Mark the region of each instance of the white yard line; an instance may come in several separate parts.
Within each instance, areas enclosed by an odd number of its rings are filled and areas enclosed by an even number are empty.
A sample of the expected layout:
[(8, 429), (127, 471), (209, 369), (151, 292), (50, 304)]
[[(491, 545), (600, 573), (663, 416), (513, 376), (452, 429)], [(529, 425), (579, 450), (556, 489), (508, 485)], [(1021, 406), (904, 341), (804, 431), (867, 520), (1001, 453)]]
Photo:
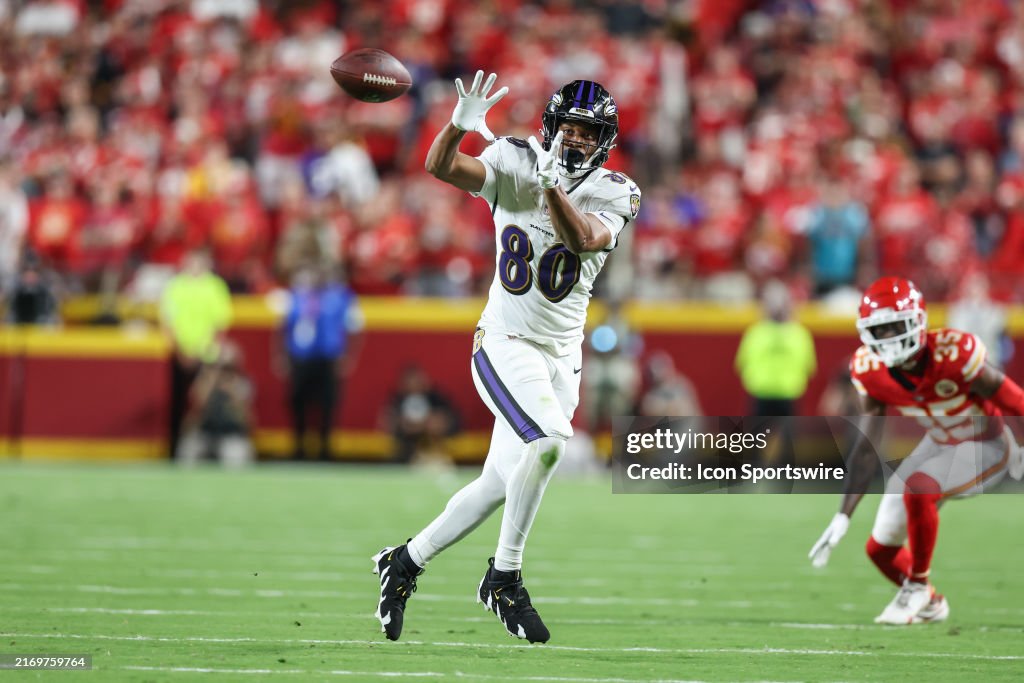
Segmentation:
[[(323, 598), (353, 600), (366, 600), (368, 593), (347, 593), (336, 591), (261, 589), (246, 589), (219, 587), (174, 587), (150, 588), (86, 584), (78, 585), (56, 584), (27, 584), (0, 582), (0, 592), (21, 592), (48, 593), (71, 592), (100, 593), (119, 595), (173, 595), (188, 596), (211, 595), (223, 597), (235, 597), (252, 596), (264, 598)], [(616, 596), (600, 597), (585, 596), (581, 597), (536, 597), (533, 602), (539, 604), (603, 605), (647, 605), (677, 607), (694, 607), (700, 604), (696, 599), (636, 598)], [(438, 602), (463, 601), (472, 594), (461, 592), (457, 594), (438, 594), (422, 593), (417, 596), (417, 601)], [(765, 606), (782, 606), (783, 602), (761, 602)]]
[[(0, 586), (0, 592), (35, 593), (94, 593), (131, 596), (180, 596), (253, 597), (269, 599), (305, 598), (350, 601), (366, 601), (368, 593), (321, 590), (288, 590), (276, 588), (195, 587), (131, 587), (89, 584), (30, 584), (3, 582)], [(539, 596), (532, 599), (534, 603), (544, 605), (608, 606), (625, 605), (629, 606), (682, 607), (715, 606), (731, 609), (744, 610), (756, 607), (778, 609), (789, 609), (792, 603), (777, 600), (737, 601), (631, 597), (623, 596)], [(417, 602), (464, 602), (472, 598), (473, 594), (461, 592), (444, 594), (421, 592), (416, 595)], [(1015, 616), (1024, 614), (1024, 608), (1004, 607), (988, 607), (976, 611), (981, 615)], [(786, 622), (777, 624), (785, 628), (816, 628), (799, 622)], [(836, 628), (853, 628), (857, 625), (844, 626), (840, 625)], [(846, 609), (846, 605), (840, 605), (839, 609)], [(851, 610), (861, 608), (850, 605)], [(830, 625), (819, 626), (826, 630)]]
[[(310, 618), (323, 618), (349, 621), (360, 620), (372, 621), (375, 617), (369, 610), (364, 614), (356, 614), (349, 612), (314, 612), (292, 608), (280, 611), (198, 610), (183, 610), (140, 607), (126, 608), (114, 608), (78, 606), (74, 607), (21, 607), (7, 608), (10, 612), (27, 613), (45, 612), (62, 614), (102, 614), (140, 616), (211, 616), (229, 618), (241, 616), (267, 616), (277, 614)], [(677, 625), (691, 625), (698, 626), (707, 623), (697, 620), (667, 619), (616, 619), (606, 618), (584, 619), (565, 618), (556, 620), (558, 624), (575, 625), (612, 625), (616, 626)], [(765, 625), (774, 627), (804, 629), (841, 629), (860, 630), (868, 627), (856, 624), (826, 624), (770, 623)], [(482, 617), (466, 617), (435, 615), (430, 618), (440, 621), (463, 623), (490, 623), (494, 621), (493, 616)], [(742, 622), (729, 622), (721, 625), (731, 627), (761, 627), (761, 625)], [(1024, 627), (1012, 630), (1022, 631)]]
[[(1024, 655), (988, 655), (957, 653), (906, 652), (886, 652), (830, 649), (784, 648), (714, 648), (598, 647), (543, 645), (536, 649), (575, 652), (604, 653), (628, 653), (637, 652), (676, 655), (722, 654), (737, 655), (770, 655), (896, 657), (956, 659), (988, 661), (1024, 661)], [(375, 646), (387, 645), (383, 640), (278, 639), (245, 637), (225, 638), (195, 636), (185, 637), (149, 636), (145, 635), (121, 636), (97, 634), (27, 633), (0, 632), (0, 637), (7, 638), (129, 641), (150, 642), (263, 643), (285, 645), (305, 645), (309, 644)], [(503, 645), (496, 644), (439, 641), (434, 642), (409, 640), (396, 643), (388, 647), (420, 646), (452, 648), (487, 649), (531, 649), (530, 645), (520, 644)]]
[[(265, 579), (295, 582), (338, 584), (348, 581), (365, 581), (370, 579), (370, 570), (329, 572), (321, 571), (281, 571), (274, 569), (264, 569), (257, 572), (253, 569), (225, 570), (146, 567), (144, 571), (145, 576), (175, 579), (239, 579), (252, 578), (256, 574)], [(565, 579), (539, 577), (531, 579), (530, 586), (572, 586), (601, 587), (611, 585), (612, 580), (599, 578)], [(16, 574), (51, 575), (66, 573), (67, 569), (50, 565), (24, 565), (4, 564), (9, 577)], [(454, 577), (431, 575), (430, 580), (431, 585), (465, 585)], [(763, 590), (772, 590), (772, 586), (762, 585)], [(70, 563), (80, 568), (81, 562), (77, 562)]]
[[(212, 616), (230, 618), (241, 616), (267, 616), (276, 614), (347, 621), (363, 620), (372, 621), (375, 616), (370, 612), (359, 614), (348, 612), (313, 612), (289, 607), (281, 611), (251, 611), (171, 610), (152, 608), (57, 607), (15, 607), (6, 609), (11, 612), (30, 613), (40, 612), (80, 614), (105, 614), (139, 616)], [(898, 630), (902, 628), (870, 624), (781, 622), (770, 622), (759, 624), (748, 622), (719, 622), (720, 626), (735, 628), (760, 628), (764, 626), (802, 630)], [(597, 618), (591, 619), (561, 618), (556, 623), (568, 625), (600, 625), (623, 626), (672, 625), (706, 626), (708, 622), (694, 619), (626, 619)], [(434, 615), (432, 619), (440, 621), (462, 623), (491, 623), (494, 617), (465, 617)], [(1019, 633), (1024, 632), (1024, 627), (996, 626), (981, 626), (976, 628), (980, 632), (1006, 632)]]
[[(50, 561), (79, 554), (94, 559), (108, 559), (112, 561), (125, 554), (139, 552), (187, 554), (215, 553), (219, 555), (265, 562), (269, 556), (281, 564), (306, 566), (313, 565), (369, 562), (369, 557), (380, 549), (379, 545), (357, 547), (333, 544), (329, 538), (322, 545), (315, 548), (307, 546), (290, 546), (286, 543), (247, 545), (229, 545), (215, 541), (204, 541), (138, 537), (86, 538), (75, 537), (51, 551), (41, 548), (32, 552), (45, 556)], [(740, 570), (738, 565), (717, 554), (709, 555), (695, 553), (690, 555), (660, 556), (660, 563), (648, 570), (655, 574), (678, 574), (678, 566), (685, 564), (694, 575), (701, 574), (716, 576), (736, 575)], [(556, 573), (565, 571), (565, 561), (544, 558), (553, 556), (558, 557), (560, 550), (554, 549), (530, 548), (536, 559), (531, 561), (530, 568), (535, 571)], [(635, 564), (629, 561), (615, 562), (598, 552), (586, 553), (574, 551), (572, 560), (576, 563), (600, 562), (602, 566), (630, 572), (635, 571)], [(472, 552), (484, 558), (493, 553), (493, 547), (480, 545), (479, 549), (461, 547), (464, 552)], [(14, 560), (20, 559), (18, 552), (6, 547), (0, 554)]]
[(455, 671), (446, 673), (427, 671), (360, 671), (338, 670), (308, 670), (286, 669), (279, 670), (263, 669), (222, 669), (214, 668), (125, 666), (122, 670), (155, 672), (188, 673), (247, 674), (258, 675), (295, 674), (317, 676), (347, 676), (394, 678), (467, 678), (478, 680), (510, 680), (560, 683), (704, 683), (700, 681), (673, 679), (632, 679), (613, 677), (567, 677), (563, 676), (493, 675)]

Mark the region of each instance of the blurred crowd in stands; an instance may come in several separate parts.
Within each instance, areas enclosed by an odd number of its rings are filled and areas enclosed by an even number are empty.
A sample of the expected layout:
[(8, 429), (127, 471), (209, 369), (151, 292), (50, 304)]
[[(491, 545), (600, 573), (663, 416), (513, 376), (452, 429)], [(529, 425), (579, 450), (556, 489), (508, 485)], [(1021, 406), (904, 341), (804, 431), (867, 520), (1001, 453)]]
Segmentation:
[[(357, 294), (466, 296), (485, 292), (493, 270), (493, 230), (487, 205), (443, 186), (421, 171), (426, 148), (456, 103), (452, 79), (480, 68), (495, 71), (512, 92), (490, 115), (491, 130), (524, 137), (537, 132), (542, 106), (556, 86), (578, 77), (602, 81), (619, 103), (622, 131), (609, 165), (631, 174), (644, 188), (644, 204), (630, 235), (632, 258), (617, 258), (599, 286), (618, 298), (752, 300), (770, 278), (785, 281), (798, 298), (837, 296), (886, 272), (914, 278), (932, 300), (956, 297), (965, 274), (985, 270), (997, 300), (1024, 300), (1024, 4), (1010, 0), (368, 0), (0, 0), (0, 287), (10, 292), (21, 274), (57, 273), (66, 291), (118, 291), (154, 300), (187, 251), (201, 244), (211, 249), (216, 269), (234, 292), (260, 293), (288, 284), (293, 273), (312, 263), (341, 265)], [(387, 48), (407, 65), (415, 81), (408, 95), (386, 104), (362, 104), (341, 93), (327, 67), (340, 54), (363, 45)], [(463, 149), (479, 153), (484, 142), (472, 135)]]

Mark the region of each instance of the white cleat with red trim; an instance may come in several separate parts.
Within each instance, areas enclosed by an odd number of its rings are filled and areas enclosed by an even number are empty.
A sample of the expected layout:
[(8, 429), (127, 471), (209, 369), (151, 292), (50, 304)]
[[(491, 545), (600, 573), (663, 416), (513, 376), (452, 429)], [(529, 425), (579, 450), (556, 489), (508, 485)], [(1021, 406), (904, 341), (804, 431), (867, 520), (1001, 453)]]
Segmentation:
[(948, 618), (950, 611), (949, 604), (943, 595), (933, 592), (931, 599), (927, 605), (918, 612), (913, 619), (912, 624), (918, 624), (935, 623), (944, 621)]
[(1016, 481), (1020, 481), (1024, 476), (1024, 447), (1011, 443), (1011, 450), (1009, 454), (1007, 469), (1009, 476)]
[(875, 618), (874, 622), (880, 624), (905, 625), (912, 624), (917, 616), (930, 602), (934, 593), (934, 588), (928, 583), (913, 582), (908, 579), (904, 581), (903, 585), (899, 590), (896, 595), (879, 616)]

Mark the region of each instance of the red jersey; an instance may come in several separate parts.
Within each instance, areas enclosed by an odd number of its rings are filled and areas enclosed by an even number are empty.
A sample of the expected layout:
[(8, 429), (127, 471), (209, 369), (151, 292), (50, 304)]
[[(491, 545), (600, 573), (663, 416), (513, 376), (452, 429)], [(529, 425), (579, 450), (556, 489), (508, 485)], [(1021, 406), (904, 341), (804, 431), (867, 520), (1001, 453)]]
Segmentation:
[[(986, 348), (974, 334), (951, 329), (929, 330), (923, 352), (925, 365), (923, 375), (917, 376), (890, 369), (867, 346), (860, 346), (851, 360), (850, 369), (851, 379), (858, 393), (895, 408), (901, 415), (916, 416), (937, 443), (950, 444), (971, 440), (987, 440), (1000, 434), (1003, 428), (1000, 411), (991, 401), (971, 392), (970, 385), (984, 367)], [(994, 417), (981, 426), (975, 421), (977, 417)]]

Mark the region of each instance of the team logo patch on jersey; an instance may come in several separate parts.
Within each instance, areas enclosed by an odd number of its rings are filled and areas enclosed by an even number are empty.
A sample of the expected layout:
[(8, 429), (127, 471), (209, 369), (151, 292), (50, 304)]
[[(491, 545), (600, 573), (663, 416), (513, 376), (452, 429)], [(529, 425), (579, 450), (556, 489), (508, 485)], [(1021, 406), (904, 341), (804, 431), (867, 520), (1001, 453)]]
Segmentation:
[(477, 329), (474, 335), (473, 348), (472, 352), (474, 355), (480, 350), (485, 333), (485, 330), (481, 329)]
[(934, 390), (937, 395), (943, 398), (949, 398), (957, 394), (959, 389), (957, 384), (953, 380), (947, 379), (943, 379), (935, 384)]
[(634, 218), (637, 216), (640, 206), (640, 194), (630, 194), (630, 201), (631, 213)]

